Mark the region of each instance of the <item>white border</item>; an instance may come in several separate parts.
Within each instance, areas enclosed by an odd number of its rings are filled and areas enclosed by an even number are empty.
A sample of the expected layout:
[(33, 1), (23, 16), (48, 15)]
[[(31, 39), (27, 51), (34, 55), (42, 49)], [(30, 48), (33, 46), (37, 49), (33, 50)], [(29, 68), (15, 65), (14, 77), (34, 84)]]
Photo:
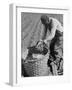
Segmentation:
[[(67, 35), (68, 37), (68, 32), (67, 32), (69, 28), (69, 18), (68, 20), (69, 13), (68, 9), (64, 9), (60, 10), (61, 9), (55, 9), (54, 7), (54, 10), (50, 8), (49, 9), (45, 8), (46, 9), (42, 8), (29, 8), (27, 7), (14, 5), (14, 16), (13, 21), (14, 19), (13, 26), (14, 24), (13, 28), (14, 26), (13, 30), (14, 32), (13, 34), (14, 38), (13, 36), (14, 40), (13, 38), (14, 46), (13, 50), (14, 48), (13, 56), (14, 54), (13, 58), (14, 56), (13, 62), (14, 60), (13, 65), (14, 69), (13, 70), (14, 73), (13, 74), (14, 78), (13, 76), (13, 85), (18, 84), (16, 85), (20, 85), (24, 84), (22, 85), (28, 84), (26, 85), (30, 84), (29, 85), (35, 84), (33, 85), (38, 84), (45, 84), (52, 83), (50, 84), (55, 83), (65, 83), (70, 81), (70, 76), (68, 75), (70, 75), (69, 58), (68, 48), (67, 41), (68, 43), (68, 39)], [(56, 76), (52, 77), (52, 76), (47, 77), (49, 76), (43, 77), (36, 77), (22, 78), (21, 75), (21, 12), (26, 12), (41, 13), (50, 13), (59, 14), (63, 14), (64, 16), (63, 23), (64, 21), (64, 75), (62, 76)], [(17, 42), (16, 40), (17, 38)]]
[(10, 31), (9, 29), (9, 50), (10, 48), (9, 55), (9, 81), (10, 85), (16, 85), (17, 81), (16, 83), (17, 79), (16, 81), (16, 6), (12, 4), (10, 4), (9, 11), (9, 25), (10, 23), (9, 27)]

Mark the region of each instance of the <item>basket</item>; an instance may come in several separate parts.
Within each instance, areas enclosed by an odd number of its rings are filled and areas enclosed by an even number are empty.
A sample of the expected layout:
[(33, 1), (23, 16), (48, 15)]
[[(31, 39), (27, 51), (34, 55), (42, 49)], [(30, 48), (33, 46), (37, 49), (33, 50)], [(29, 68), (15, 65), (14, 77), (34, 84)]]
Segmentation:
[(27, 60), (27, 62), (23, 62), (23, 66), (28, 76), (47, 76), (48, 74), (48, 68), (47, 63), (49, 56), (49, 54), (46, 54), (43, 59), (37, 59)]

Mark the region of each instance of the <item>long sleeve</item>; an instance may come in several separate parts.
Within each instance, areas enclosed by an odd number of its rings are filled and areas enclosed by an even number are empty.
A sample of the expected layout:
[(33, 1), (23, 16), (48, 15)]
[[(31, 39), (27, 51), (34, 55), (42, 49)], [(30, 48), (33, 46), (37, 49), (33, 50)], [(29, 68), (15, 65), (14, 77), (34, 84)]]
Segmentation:
[(57, 24), (52, 21), (51, 25), (52, 23), (51, 27), (52, 25), (51, 30), (52, 31), (46, 30), (48, 31), (46, 37), (46, 41), (52, 40), (54, 38), (57, 26)]
[(57, 20), (53, 18), (50, 19), (52, 20), (51, 27), (51, 31), (50, 33), (48, 29), (47, 32), (48, 30), (45, 41), (46, 42), (53, 39), (55, 35), (57, 29), (58, 30), (61, 32), (63, 32), (63, 28), (60, 22)]

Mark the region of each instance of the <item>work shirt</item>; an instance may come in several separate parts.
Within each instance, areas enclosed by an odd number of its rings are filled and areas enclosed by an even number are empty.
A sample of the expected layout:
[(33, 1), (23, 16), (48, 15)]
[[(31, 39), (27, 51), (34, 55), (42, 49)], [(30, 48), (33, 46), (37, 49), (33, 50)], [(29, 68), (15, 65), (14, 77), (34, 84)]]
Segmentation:
[[(57, 30), (61, 32), (63, 32), (63, 28), (61, 24), (57, 19), (50, 17), (49, 17), (51, 32), (48, 27), (47, 29), (47, 32), (44, 31), (45, 30), (45, 26), (43, 24), (42, 27), (41, 34), (41, 38), (45, 40), (45, 42), (46, 42), (53, 39), (55, 35), (56, 31)], [(46, 34), (43, 33), (45, 32)], [(44, 37), (44, 35), (45, 35), (45, 36)]]

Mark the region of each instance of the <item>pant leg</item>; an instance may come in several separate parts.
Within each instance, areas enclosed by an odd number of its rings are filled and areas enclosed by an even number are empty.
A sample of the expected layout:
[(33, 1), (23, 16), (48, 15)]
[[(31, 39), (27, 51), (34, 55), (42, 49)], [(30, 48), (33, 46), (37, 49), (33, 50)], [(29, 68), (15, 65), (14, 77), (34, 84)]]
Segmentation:
[(50, 54), (54, 59), (55, 61), (56, 57), (55, 55), (57, 55), (61, 52), (60, 51), (56, 49), (61, 47), (63, 52), (63, 33), (62, 33), (57, 30), (55, 36), (52, 40), (50, 46)]
[[(55, 61), (56, 63), (55, 67), (56, 65), (58, 69), (58, 66), (57, 66), (59, 62), (58, 61), (56, 56), (61, 57), (59, 56), (63, 56), (63, 33), (62, 33), (58, 31), (57, 30), (54, 38), (53, 38), (50, 44), (50, 57), (51, 57), (53, 58), (49, 58), (48, 63), (50, 59), (51, 62), (47, 64), (51, 64), (50, 65), (51, 71), (53, 73), (54, 72), (53, 69), (55, 68), (51, 68), (54, 66), (52, 64), (51, 66), (52, 61)], [(59, 49), (57, 49), (58, 47)], [(60, 48), (60, 47), (61, 47), (62, 48)], [(48, 66), (49, 66), (49, 65), (48, 65)]]

